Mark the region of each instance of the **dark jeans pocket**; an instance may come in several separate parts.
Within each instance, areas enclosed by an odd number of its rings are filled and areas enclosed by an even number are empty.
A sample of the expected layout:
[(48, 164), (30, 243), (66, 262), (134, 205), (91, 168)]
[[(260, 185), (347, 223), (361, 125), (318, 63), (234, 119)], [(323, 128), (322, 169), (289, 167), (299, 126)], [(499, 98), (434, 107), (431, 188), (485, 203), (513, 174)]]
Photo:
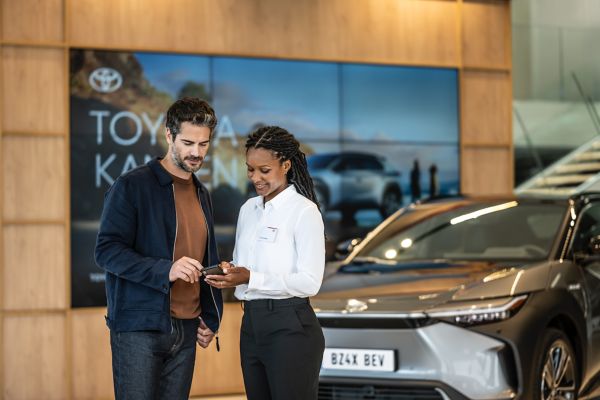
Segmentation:
[(153, 331), (117, 332), (111, 331), (111, 341), (115, 395), (116, 400), (143, 400), (159, 398), (164, 399), (188, 399), (192, 380), (196, 350), (195, 340), (198, 320), (179, 320), (175, 326), (175, 332), (165, 333)]

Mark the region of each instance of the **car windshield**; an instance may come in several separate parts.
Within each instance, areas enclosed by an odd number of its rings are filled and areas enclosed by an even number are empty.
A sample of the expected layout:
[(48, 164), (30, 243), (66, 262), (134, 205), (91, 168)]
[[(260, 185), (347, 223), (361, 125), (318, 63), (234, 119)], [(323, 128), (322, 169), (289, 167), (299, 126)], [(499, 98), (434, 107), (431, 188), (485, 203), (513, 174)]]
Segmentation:
[(375, 231), (356, 255), (352, 261), (365, 263), (377, 260), (386, 263), (393, 263), (420, 260), (516, 260), (539, 260), (547, 258), (563, 219), (566, 207), (553, 203), (522, 203), (515, 201), (506, 202), (426, 204), (408, 209), (393, 221), (382, 228), (379, 232)]
[(315, 170), (322, 169), (326, 167), (333, 161), (336, 156), (331, 154), (318, 154), (316, 155), (312, 155), (307, 158), (307, 162), (309, 169)]

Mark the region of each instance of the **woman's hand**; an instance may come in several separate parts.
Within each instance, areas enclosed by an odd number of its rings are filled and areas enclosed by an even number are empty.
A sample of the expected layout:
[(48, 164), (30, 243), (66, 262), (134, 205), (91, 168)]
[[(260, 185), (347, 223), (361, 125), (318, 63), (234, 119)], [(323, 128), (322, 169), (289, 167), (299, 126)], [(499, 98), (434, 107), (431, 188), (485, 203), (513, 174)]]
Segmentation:
[(224, 275), (207, 275), (205, 281), (210, 285), (218, 289), (231, 288), (241, 284), (248, 284), (250, 277), (250, 271), (246, 268), (242, 266), (236, 266), (227, 262), (221, 262), (220, 266), (223, 269)]

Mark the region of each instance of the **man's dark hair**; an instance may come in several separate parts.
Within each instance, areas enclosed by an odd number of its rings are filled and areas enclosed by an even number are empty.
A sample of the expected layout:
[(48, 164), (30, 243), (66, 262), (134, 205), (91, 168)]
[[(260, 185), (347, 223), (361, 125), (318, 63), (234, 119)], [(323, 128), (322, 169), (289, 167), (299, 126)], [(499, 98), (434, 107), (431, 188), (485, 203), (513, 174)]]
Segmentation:
[(300, 149), (300, 145), (293, 135), (283, 128), (275, 126), (264, 126), (256, 129), (249, 135), (245, 145), (247, 151), (251, 148), (262, 148), (272, 151), (275, 157), (282, 163), (287, 160), (291, 160), (291, 167), (288, 174), (288, 181), (294, 184), (298, 192), (316, 204), (320, 212), (320, 208), (316, 196), (313, 182), (309, 174), (305, 155)]
[(208, 127), (210, 130), (210, 137), (212, 138), (213, 132), (217, 124), (217, 118), (213, 109), (208, 102), (195, 97), (183, 97), (171, 105), (168, 109), (166, 119), (166, 128), (168, 128), (174, 140), (180, 132), (182, 123), (187, 122), (197, 126)]

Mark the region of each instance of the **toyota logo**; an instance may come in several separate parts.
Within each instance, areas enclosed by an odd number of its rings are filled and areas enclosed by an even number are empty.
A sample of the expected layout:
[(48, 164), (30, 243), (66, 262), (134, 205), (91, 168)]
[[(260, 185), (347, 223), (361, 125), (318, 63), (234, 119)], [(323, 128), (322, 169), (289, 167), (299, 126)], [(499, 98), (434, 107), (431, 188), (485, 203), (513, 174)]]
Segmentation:
[(103, 67), (95, 70), (90, 74), (89, 78), (89, 82), (92, 87), (97, 91), (103, 93), (110, 93), (115, 91), (121, 87), (123, 79), (120, 73), (114, 69), (110, 68)]

